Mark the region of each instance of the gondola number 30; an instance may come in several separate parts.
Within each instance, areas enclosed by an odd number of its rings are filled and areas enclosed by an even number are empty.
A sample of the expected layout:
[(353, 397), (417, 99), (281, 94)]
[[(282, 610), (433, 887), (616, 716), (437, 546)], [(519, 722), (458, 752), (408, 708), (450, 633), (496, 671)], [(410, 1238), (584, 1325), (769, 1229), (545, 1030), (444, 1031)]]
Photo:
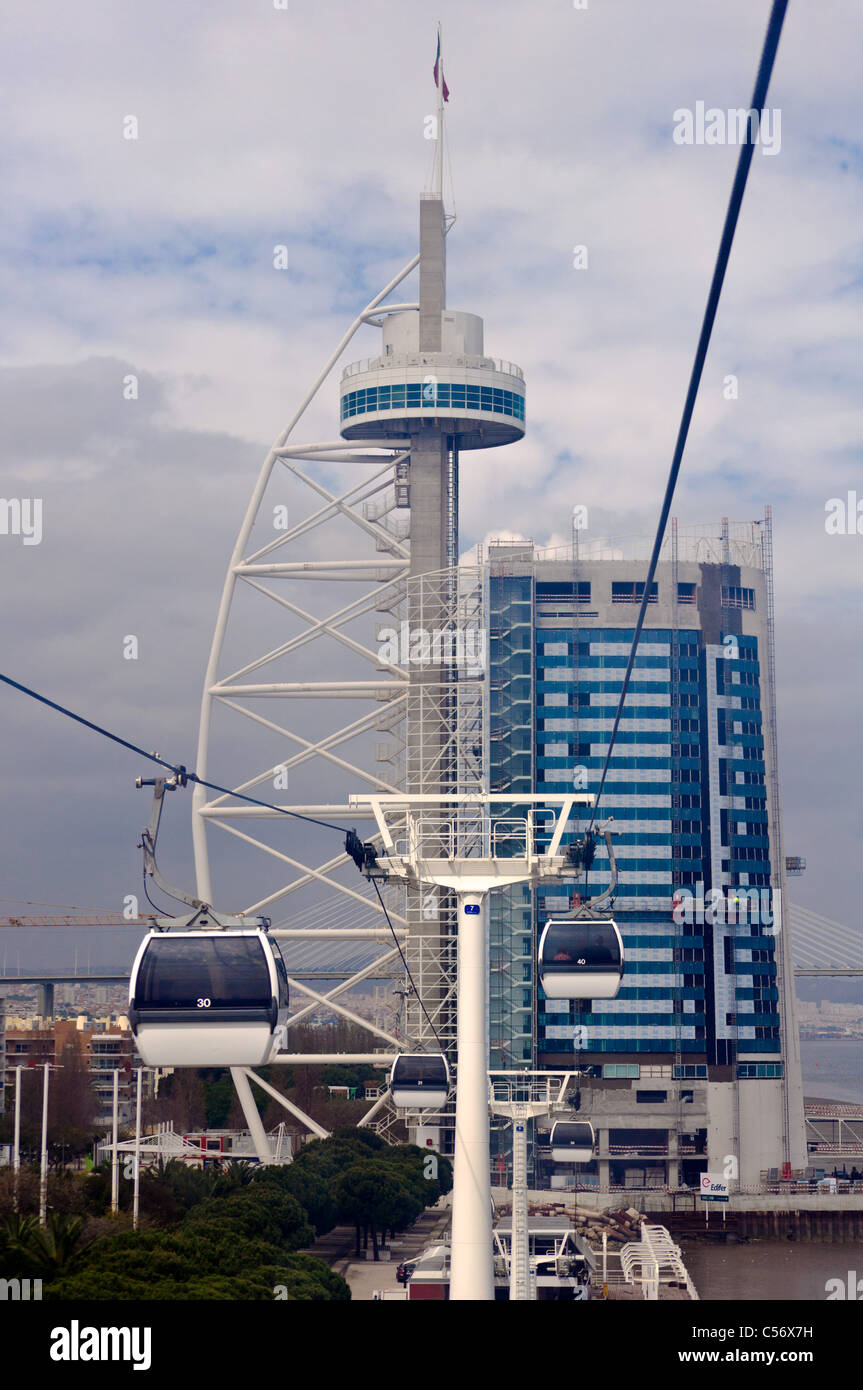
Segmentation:
[(209, 1008), (211, 1005), (211, 1000), (208, 998), (198, 998), (197, 1003), (197, 1008)]

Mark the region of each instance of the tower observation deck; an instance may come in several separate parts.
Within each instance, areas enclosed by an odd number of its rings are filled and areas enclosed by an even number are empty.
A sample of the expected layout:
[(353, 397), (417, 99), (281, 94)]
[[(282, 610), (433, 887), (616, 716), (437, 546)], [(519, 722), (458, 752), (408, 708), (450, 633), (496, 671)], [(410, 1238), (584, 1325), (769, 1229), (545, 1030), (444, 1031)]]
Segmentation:
[(460, 450), (486, 448), (514, 442), (523, 436), (525, 425), (525, 388), (522, 370), (514, 364), (486, 357), (483, 352), (483, 320), (475, 314), (445, 310), (440, 317), (441, 351), (420, 351), (418, 315), (415, 311), (404, 311), (388, 317), (382, 326), (382, 355), (353, 363), (344, 368), (340, 389), (341, 435), (346, 439), (404, 438), (417, 429), (428, 426), (456, 438)]

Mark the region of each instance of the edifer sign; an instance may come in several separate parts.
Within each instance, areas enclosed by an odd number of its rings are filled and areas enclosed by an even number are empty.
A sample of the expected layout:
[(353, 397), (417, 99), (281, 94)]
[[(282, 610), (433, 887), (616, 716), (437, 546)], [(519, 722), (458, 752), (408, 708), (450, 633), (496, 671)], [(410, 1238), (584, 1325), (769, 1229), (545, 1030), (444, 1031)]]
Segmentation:
[(700, 1195), (702, 1201), (729, 1201), (729, 1188), (728, 1183), (723, 1177), (708, 1173), (702, 1173), (700, 1177)]

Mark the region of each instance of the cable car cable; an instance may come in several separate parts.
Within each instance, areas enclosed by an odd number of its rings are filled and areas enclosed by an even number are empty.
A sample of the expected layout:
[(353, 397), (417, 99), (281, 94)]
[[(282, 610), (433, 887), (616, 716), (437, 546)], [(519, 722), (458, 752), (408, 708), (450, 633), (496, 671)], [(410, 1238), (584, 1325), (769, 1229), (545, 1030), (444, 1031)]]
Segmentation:
[[(147, 885), (148, 874), (145, 869), (143, 877), (144, 892), (148, 902), (160, 914), (165, 915), (164, 910), (159, 908), (150, 896)], [(189, 904), (179, 897), (160, 885), (161, 891), (174, 900), (174, 901), (182, 903), (184, 907), (188, 908)]]
[(202, 779), (195, 772), (188, 772), (183, 764), (176, 765), (128, 741), (5, 675), (0, 673), (1, 681), (110, 740), (151, 761), (169, 770), (178, 778), (181, 785), (192, 782), (224, 795), (232, 796), (255, 805), (348, 835), (347, 828), (287, 809)]
[[(680, 468), (720, 298), (754, 150), (754, 136), (747, 122), (747, 137), (742, 144), (689, 383), (645, 584), (625, 673), (589, 827), (595, 823), (597, 807), (602, 794), (632, 672)], [(763, 110), (787, 7), (788, 0), (774, 0), (750, 107), (759, 114)]]
[(377, 880), (373, 878), (371, 880), (392, 935), (407, 976), (415, 996), (418, 1000), (427, 1021), (442, 1052), (446, 1052), (432, 1020), (427, 1010), (413, 979), (405, 957), (381, 893)]
[(159, 915), (164, 915), (162, 911), (150, 896), (148, 889), (146, 872), (142, 873), (143, 890), (146, 898), (149, 903)]

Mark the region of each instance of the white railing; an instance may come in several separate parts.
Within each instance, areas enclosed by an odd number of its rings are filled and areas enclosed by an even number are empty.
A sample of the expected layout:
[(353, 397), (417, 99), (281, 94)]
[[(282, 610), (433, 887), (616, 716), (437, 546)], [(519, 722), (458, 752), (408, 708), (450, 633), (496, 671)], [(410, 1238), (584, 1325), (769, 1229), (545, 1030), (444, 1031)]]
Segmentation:
[(490, 856), (495, 859), (529, 858), (537, 852), (533, 845), (532, 818), (495, 818), (477, 815), (470, 812), (458, 821), (442, 821), (434, 815), (408, 816), (408, 837), (395, 841), (398, 854), (419, 855), (427, 859), (459, 859)]
[[(342, 381), (368, 372), (400, 368), (445, 366), (447, 371), (452, 367), (463, 367), (467, 369), (490, 371), (511, 376), (523, 382), (524, 378), (522, 369), (514, 362), (482, 356), (472, 356), (461, 354), (430, 354), (412, 353), (366, 358), (346, 365), (342, 372)], [(433, 359), (444, 356), (450, 359), (448, 363), (440, 363)]]
[(631, 1284), (641, 1282), (644, 1299), (657, 1300), (664, 1269), (666, 1283), (670, 1280), (685, 1286), (691, 1298), (698, 1299), (698, 1294), (682, 1259), (680, 1247), (674, 1243), (667, 1229), (663, 1226), (644, 1223), (641, 1228), (641, 1241), (626, 1243), (620, 1253), (620, 1260), (626, 1281)]

